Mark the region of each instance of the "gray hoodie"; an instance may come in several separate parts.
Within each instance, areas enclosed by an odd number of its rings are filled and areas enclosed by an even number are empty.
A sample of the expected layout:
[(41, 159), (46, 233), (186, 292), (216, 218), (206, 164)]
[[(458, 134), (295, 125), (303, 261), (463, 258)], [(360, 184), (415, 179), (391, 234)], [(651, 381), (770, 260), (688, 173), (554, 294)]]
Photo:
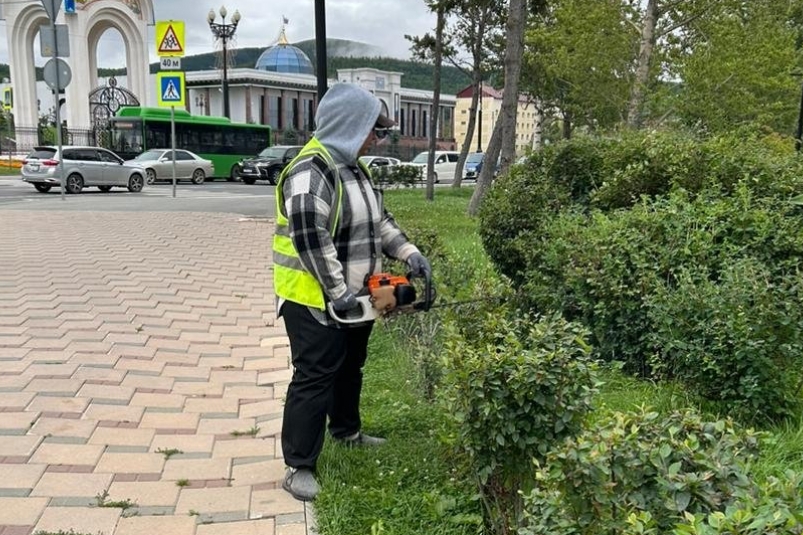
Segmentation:
[(348, 83), (337, 83), (328, 90), (319, 104), (315, 118), (317, 127), (314, 135), (330, 152), (336, 163), (347, 165), (356, 164), (360, 149), (376, 123), (382, 109), (381, 101), (368, 91), (356, 85)]

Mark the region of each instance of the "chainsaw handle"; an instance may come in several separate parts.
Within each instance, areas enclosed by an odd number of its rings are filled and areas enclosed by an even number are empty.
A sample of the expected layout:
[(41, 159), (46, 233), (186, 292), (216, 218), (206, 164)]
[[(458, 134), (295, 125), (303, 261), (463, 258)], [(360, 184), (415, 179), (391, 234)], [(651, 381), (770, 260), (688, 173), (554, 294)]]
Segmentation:
[[(344, 312), (345, 316), (340, 316), (339, 312), (335, 310), (332, 302), (327, 303), (328, 312), (333, 319), (339, 323), (346, 324), (354, 324), (372, 321), (378, 318), (380, 314), (373, 306), (370, 295), (363, 295), (357, 297), (358, 308)], [(359, 315), (354, 314), (359, 307)]]
[[(436, 297), (432, 284), (432, 275), (430, 271), (426, 271), (424, 275), (424, 293), (423, 300), (413, 305), (414, 310), (428, 311), (431, 307)], [(409, 273), (407, 278), (412, 278), (417, 277), (413, 274)]]

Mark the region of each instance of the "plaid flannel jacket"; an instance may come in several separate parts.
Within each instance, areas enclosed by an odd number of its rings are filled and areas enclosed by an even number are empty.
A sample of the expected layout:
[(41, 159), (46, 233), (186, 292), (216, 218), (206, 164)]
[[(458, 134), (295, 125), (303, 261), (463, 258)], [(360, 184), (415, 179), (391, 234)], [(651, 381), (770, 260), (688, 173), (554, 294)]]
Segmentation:
[[(344, 295), (347, 289), (356, 294), (364, 287), (367, 276), (382, 271), (382, 254), (404, 261), (418, 250), (408, 239), (384, 207), (382, 191), (374, 187), (370, 179), (356, 166), (338, 166), (343, 187), (342, 210), (334, 237), (328, 231), (334, 200), (334, 179), (324, 161), (316, 156), (296, 162), (284, 183), (283, 192), (291, 236), (302, 264), (320, 283), (328, 300), (334, 300)], [(326, 312), (310, 308), (311, 313), (323, 325), (345, 327), (330, 318)]]

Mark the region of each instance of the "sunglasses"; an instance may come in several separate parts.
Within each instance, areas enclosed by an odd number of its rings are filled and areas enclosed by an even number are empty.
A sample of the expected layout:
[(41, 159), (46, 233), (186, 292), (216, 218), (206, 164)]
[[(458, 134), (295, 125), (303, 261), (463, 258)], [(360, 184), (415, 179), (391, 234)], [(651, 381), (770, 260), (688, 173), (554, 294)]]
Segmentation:
[(373, 131), (376, 138), (380, 140), (384, 139), (390, 135), (391, 129), (387, 128), (377, 127), (375, 127)]

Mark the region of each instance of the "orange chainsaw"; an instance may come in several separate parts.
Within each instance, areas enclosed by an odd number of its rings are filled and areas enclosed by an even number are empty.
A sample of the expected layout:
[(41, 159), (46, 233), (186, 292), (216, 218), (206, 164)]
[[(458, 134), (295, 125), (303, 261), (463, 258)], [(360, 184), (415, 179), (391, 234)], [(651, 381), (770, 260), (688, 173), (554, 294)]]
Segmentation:
[(431, 275), (427, 274), (424, 278), (424, 297), (421, 301), (417, 301), (417, 292), (415, 287), (410, 281), (412, 275), (402, 276), (385, 273), (379, 273), (367, 276), (364, 289), (357, 296), (358, 307), (341, 315), (335, 311), (331, 302), (327, 305), (329, 312), (333, 319), (343, 324), (360, 323), (370, 321), (389, 314), (422, 311), (428, 311), (431, 307), (435, 297), (431, 281)]

